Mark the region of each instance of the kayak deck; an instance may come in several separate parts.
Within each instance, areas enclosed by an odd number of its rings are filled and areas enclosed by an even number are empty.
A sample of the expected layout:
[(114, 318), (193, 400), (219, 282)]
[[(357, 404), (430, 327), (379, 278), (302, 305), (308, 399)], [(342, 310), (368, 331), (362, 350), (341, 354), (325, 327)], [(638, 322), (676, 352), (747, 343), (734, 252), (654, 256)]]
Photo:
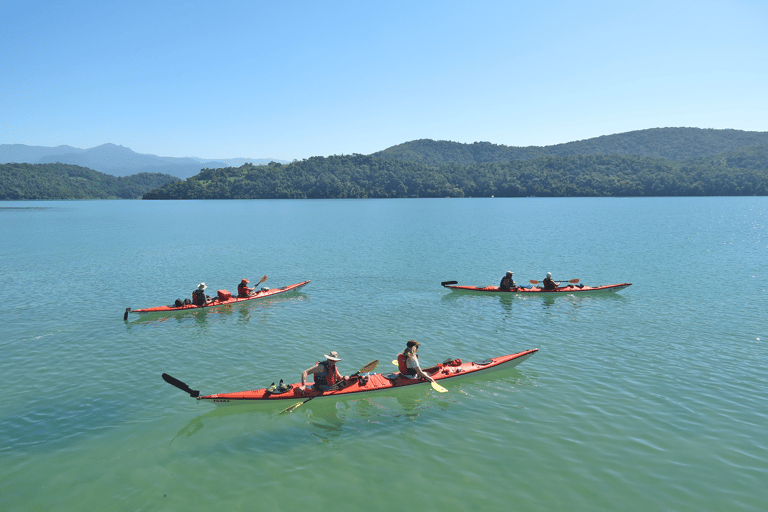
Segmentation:
[[(359, 395), (368, 395), (374, 392), (379, 392), (420, 385), (429, 385), (428, 381), (402, 375), (398, 373), (386, 374), (376, 373), (351, 378), (346, 386), (340, 389), (321, 392), (308, 385), (303, 393), (300, 389), (300, 382), (289, 386), (289, 390), (283, 393), (270, 393), (264, 388), (255, 390), (213, 394), (197, 397), (197, 400), (208, 402), (218, 405), (232, 405), (248, 403), (256, 403), (283, 407), (298, 400), (305, 400), (309, 398), (348, 398)], [(443, 362), (424, 371), (437, 381), (490, 373), (513, 368), (538, 351), (538, 349), (530, 349), (519, 353), (502, 356), (478, 362), (463, 362), (459, 359)]]
[(197, 310), (251, 301), (261, 299), (288, 292), (297, 290), (310, 283), (310, 280), (279, 288), (263, 289), (248, 297), (240, 297), (232, 296), (231, 298), (223, 300), (218, 297), (214, 297), (205, 305), (198, 305), (190, 304), (177, 307), (167, 305), (156, 307), (137, 309), (127, 308), (123, 319), (127, 319), (128, 313), (145, 314), (160, 313), (162, 314)]
[(503, 290), (496, 286), (478, 287), (473, 286), (447, 285), (445, 287), (457, 291), (493, 293), (532, 294), (587, 294), (611, 292), (617, 292), (631, 285), (633, 283), (622, 283), (620, 284), (605, 285), (596, 287), (584, 286), (583, 287), (571, 285), (567, 286), (563, 286), (553, 290), (547, 290), (543, 288), (535, 286), (528, 288), (515, 288), (508, 290)]

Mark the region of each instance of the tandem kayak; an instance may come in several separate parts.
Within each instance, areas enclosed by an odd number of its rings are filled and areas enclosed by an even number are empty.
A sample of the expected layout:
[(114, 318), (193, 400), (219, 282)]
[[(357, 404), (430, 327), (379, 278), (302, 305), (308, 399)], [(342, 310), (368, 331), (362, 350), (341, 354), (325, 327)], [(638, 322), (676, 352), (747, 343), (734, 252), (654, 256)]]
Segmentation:
[[(318, 391), (308, 385), (304, 392), (300, 390), (300, 382), (289, 386), (285, 392), (270, 392), (265, 388), (247, 391), (201, 395), (199, 391), (191, 389), (184, 383), (167, 374), (161, 375), (165, 381), (188, 393), (199, 401), (211, 403), (218, 406), (252, 404), (259, 404), (267, 408), (275, 410), (288, 407), (285, 412), (310, 399), (340, 399), (384, 393), (403, 388), (417, 386), (430, 386), (430, 382), (396, 373), (387, 374), (379, 373), (361, 374), (357, 373), (346, 380), (344, 386), (338, 389)], [(538, 351), (538, 348), (517, 353), (496, 357), (477, 362), (464, 362), (460, 359), (447, 360), (423, 371), (440, 383), (452, 379), (489, 374), (503, 370), (511, 369)], [(365, 367), (376, 367), (379, 361), (374, 361)]]
[(505, 294), (509, 293), (522, 295), (529, 294), (544, 294), (548, 295), (567, 294), (591, 294), (617, 292), (632, 285), (632, 283), (626, 283), (606, 285), (594, 287), (582, 285), (574, 285), (562, 286), (552, 290), (547, 290), (541, 287), (533, 286), (525, 288), (519, 287), (508, 290), (503, 290), (496, 286), (477, 287), (473, 286), (463, 286), (447, 283), (456, 283), (456, 281), (440, 283), (445, 287), (455, 291), (487, 293), (500, 293)]
[(242, 297), (231, 296), (227, 298), (223, 298), (219, 296), (213, 298), (210, 302), (205, 305), (199, 305), (189, 304), (181, 306), (171, 306), (167, 305), (163, 306), (139, 309), (126, 308), (124, 315), (124, 320), (127, 320), (129, 313), (144, 314), (163, 314), (192, 311), (209, 308), (241, 303), (265, 298), (297, 290), (311, 282), (308, 280), (303, 282), (279, 288), (263, 288), (257, 292), (247, 297)]

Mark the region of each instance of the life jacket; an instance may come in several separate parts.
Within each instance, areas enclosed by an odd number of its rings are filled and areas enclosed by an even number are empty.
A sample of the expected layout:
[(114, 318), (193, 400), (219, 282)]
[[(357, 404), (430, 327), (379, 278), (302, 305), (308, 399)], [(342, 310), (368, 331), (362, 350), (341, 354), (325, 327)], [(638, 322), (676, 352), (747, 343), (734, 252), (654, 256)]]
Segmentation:
[(248, 288), (246, 284), (241, 283), (238, 287), (238, 296), (241, 297), (248, 297), (249, 295)]
[(202, 290), (195, 290), (192, 294), (192, 299), (193, 304), (200, 306), (200, 305), (204, 305), (206, 302), (205, 292)]
[(333, 386), (336, 382), (336, 375), (335, 366), (333, 371), (330, 371), (326, 361), (316, 363), (323, 367), (323, 372), (319, 373), (314, 373), (313, 376), (315, 384), (327, 386)]
[(405, 354), (401, 353), (397, 357), (398, 363), (398, 367), (401, 374), (406, 375), (416, 375), (416, 368), (408, 368), (407, 363), (408, 358)]
[(399, 372), (403, 374), (407, 374), (408, 373), (407, 362), (407, 358), (403, 353), (399, 353), (397, 357)]

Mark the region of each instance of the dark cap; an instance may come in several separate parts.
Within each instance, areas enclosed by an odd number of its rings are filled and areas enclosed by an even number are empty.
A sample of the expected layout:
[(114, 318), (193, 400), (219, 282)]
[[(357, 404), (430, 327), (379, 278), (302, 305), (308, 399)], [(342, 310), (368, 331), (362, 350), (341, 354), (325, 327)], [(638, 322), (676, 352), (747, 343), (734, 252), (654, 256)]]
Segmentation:
[(414, 340), (409, 340), (407, 343), (408, 348), (409, 347), (414, 346), (420, 346), (420, 343)]

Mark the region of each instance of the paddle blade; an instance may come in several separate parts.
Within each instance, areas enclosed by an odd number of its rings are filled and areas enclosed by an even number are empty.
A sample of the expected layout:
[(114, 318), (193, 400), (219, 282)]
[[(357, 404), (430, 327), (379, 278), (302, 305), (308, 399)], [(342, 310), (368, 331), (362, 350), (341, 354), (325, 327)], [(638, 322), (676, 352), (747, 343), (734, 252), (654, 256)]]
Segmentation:
[(358, 374), (367, 373), (377, 368), (379, 363), (379, 360), (374, 360), (363, 367), (357, 372)]
[(539, 281), (535, 280), (530, 280), (530, 283), (533, 284), (539, 284)]
[(392, 360), (392, 364), (396, 366), (399, 366), (399, 364), (397, 360)]
[(435, 382), (431, 382), (431, 385), (433, 389), (441, 393), (446, 393), (448, 390)]
[(446, 282), (441, 282), (441, 285), (444, 286), (450, 285), (454, 285), (458, 284), (458, 281), (444, 281)]
[(579, 283), (579, 279), (572, 279), (567, 282), (571, 283), (575, 283), (573, 284)]
[(199, 396), (200, 392), (197, 390), (193, 390), (185, 383), (163, 372), (162, 377), (167, 383), (172, 385), (185, 392), (189, 393), (191, 397), (196, 398)]
[(262, 283), (266, 281), (267, 279), (267, 275), (264, 275), (261, 279), (257, 284), (257, 285)]

